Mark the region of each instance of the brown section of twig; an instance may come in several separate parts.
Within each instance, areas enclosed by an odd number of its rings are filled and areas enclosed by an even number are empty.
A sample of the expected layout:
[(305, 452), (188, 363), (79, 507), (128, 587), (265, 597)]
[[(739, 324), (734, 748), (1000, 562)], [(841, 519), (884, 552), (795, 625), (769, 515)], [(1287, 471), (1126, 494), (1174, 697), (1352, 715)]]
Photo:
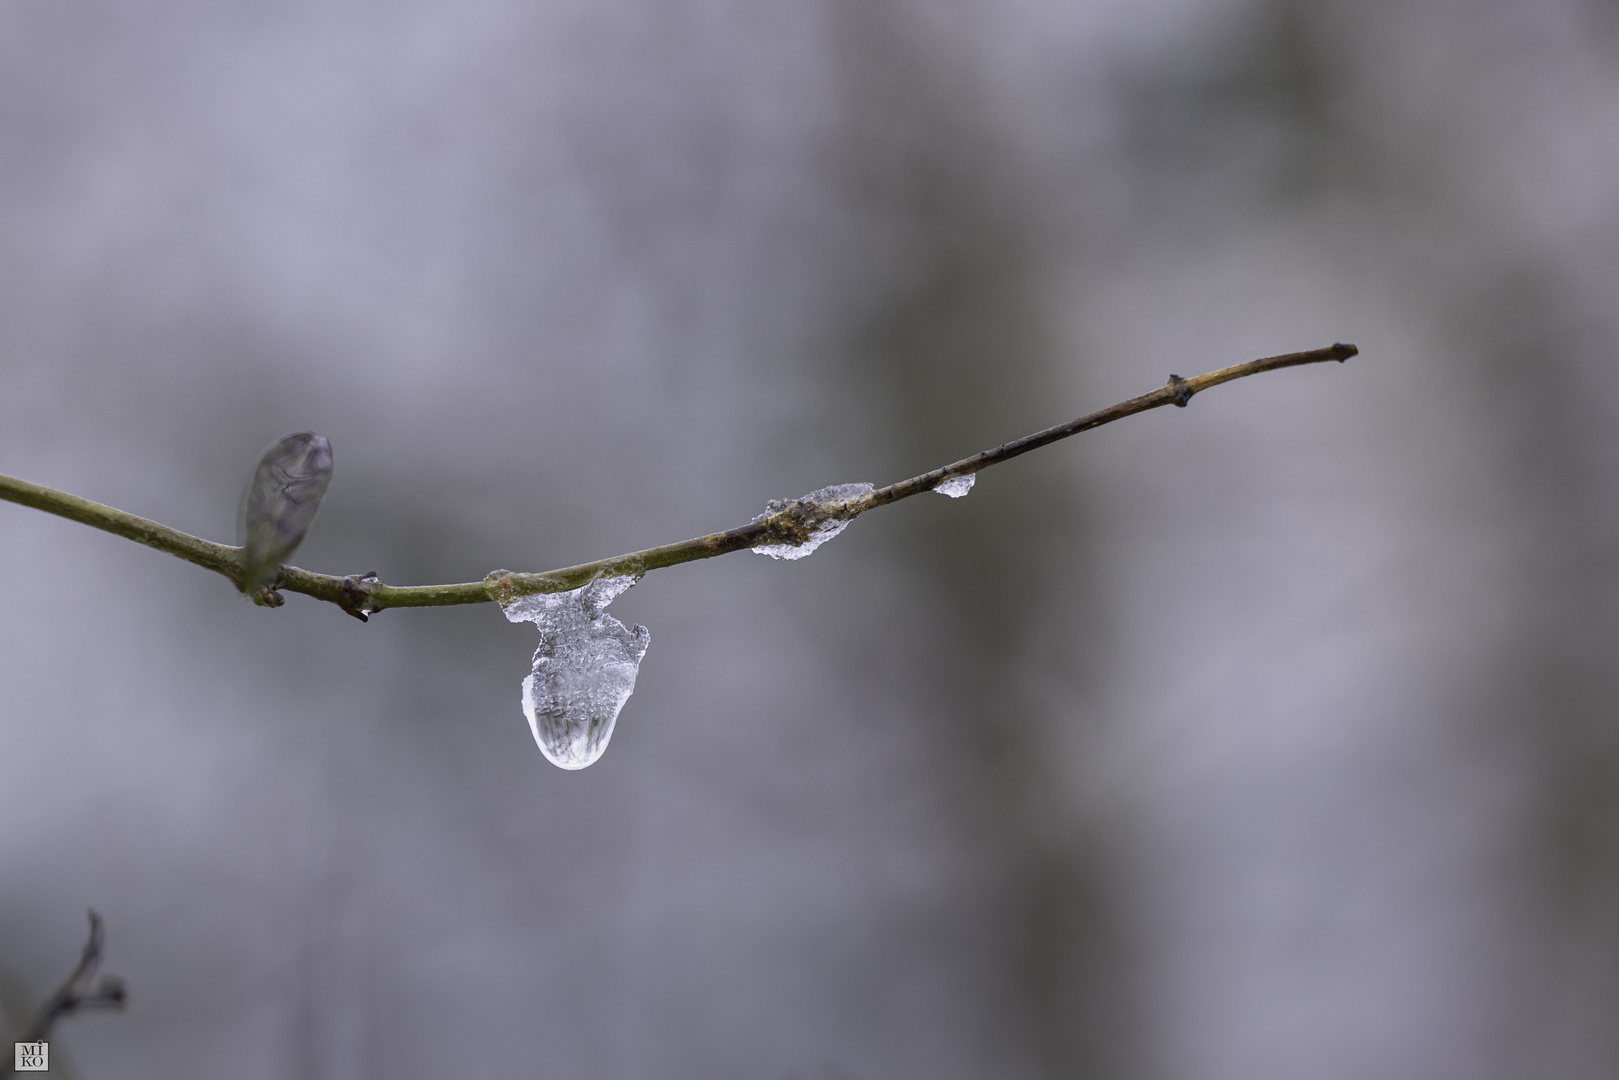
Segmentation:
[[(1176, 375), (1156, 390), (844, 502), (823, 504), (801, 499), (743, 526), (671, 544), (537, 574), (496, 571), (480, 582), (427, 586), (391, 586), (374, 580), (374, 575), (331, 576), (286, 566), (253, 599), (263, 606), (280, 606), (282, 589), (333, 603), (359, 619), (386, 608), (444, 606), (507, 600), (526, 594), (572, 590), (600, 577), (641, 575), (648, 571), (763, 545), (802, 544), (816, 524), (829, 518), (849, 519), (872, 508), (928, 491), (950, 478), (969, 475), (1086, 430), (1165, 405), (1185, 406), (1195, 394), (1229, 381), (1285, 367), (1344, 360), (1359, 353), (1355, 345), (1340, 343), (1321, 349), (1271, 356), (1184, 379)], [(75, 520), (165, 551), (220, 573), (240, 588), (242, 573), (239, 548), (216, 544), (106, 506), (0, 474), (0, 497)]]
[(1359, 353), (1355, 345), (1339, 343), (1326, 348), (1263, 358), (1185, 379), (1172, 374), (1165, 386), (1110, 407), (1024, 437), (913, 478), (877, 490), (850, 503), (851, 515), (929, 490), (948, 479), (971, 474), (1071, 436), (1141, 412), (1171, 404), (1184, 407), (1197, 392), (1243, 377), (1292, 366), (1332, 361), (1341, 362)]
[[(104, 943), (102, 918), (92, 909), (88, 914), (90, 930), (79, 961), (73, 971), (40, 1011), (37, 1017), (14, 1041), (26, 1043), (47, 1041), (52, 1028), (58, 1020), (82, 1011), (98, 1009), (123, 1009), (127, 999), (126, 986), (118, 976), (104, 975), (99, 982), (93, 982), (101, 961)], [(0, 1076), (12, 1075), (14, 1062), (12, 1058), (0, 1054)]]

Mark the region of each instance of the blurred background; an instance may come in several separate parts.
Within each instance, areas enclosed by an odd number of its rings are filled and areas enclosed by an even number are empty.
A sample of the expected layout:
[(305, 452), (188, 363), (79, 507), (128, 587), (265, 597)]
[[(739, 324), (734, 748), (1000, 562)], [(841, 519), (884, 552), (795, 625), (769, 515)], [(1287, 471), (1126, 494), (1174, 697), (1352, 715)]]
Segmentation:
[(0, 469), (227, 542), (255, 455), (289, 430), (329, 436), (337, 477), (298, 565), (415, 585), (558, 567), (745, 523), (764, 503), (836, 482), (891, 482), (1187, 375), (1259, 356), (1353, 340), (1359, 359), (1246, 380), (990, 470), (963, 501), (923, 496), (867, 516), (811, 559), (786, 565), (745, 553), (653, 573), (612, 607), (652, 643), (608, 754), (579, 774), (546, 763), (518, 707), (535, 633), (492, 607), (386, 612), (364, 625), (302, 596), (271, 612), (182, 561), (26, 508), (0, 504), (0, 970), (12, 1027), (68, 973), (94, 905), (132, 1006), (59, 1026), (52, 1067), (81, 1077), (1126, 1078), (1605, 1078), (1619, 1074), (1619, 691), (1614, 688), (1619, 491), (1619, 9), (1605, 0), (700, 0), (210, 3), (11, 0), (0, 10)]

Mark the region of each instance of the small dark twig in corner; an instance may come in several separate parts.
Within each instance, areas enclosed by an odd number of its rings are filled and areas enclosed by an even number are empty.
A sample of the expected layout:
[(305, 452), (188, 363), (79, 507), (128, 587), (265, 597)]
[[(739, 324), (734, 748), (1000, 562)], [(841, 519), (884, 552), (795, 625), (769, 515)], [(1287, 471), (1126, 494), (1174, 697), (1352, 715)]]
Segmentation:
[[(32, 1024), (21, 1033), (15, 1041), (28, 1043), (47, 1041), (52, 1028), (58, 1020), (78, 1012), (95, 1009), (121, 1010), (126, 1003), (127, 993), (123, 980), (116, 975), (104, 975), (97, 984), (93, 982), (102, 958), (104, 935), (102, 919), (93, 909), (88, 912), (90, 931), (77, 966), (42, 1009)], [(13, 1061), (10, 1055), (0, 1055), (0, 1077), (13, 1075)]]

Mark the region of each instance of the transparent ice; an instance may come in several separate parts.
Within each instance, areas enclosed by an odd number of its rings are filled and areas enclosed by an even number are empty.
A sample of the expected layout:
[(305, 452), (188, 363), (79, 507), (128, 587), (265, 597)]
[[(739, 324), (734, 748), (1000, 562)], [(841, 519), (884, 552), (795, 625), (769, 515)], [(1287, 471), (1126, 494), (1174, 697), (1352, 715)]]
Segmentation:
[(593, 764), (605, 751), (620, 712), (634, 689), (639, 667), (651, 638), (646, 626), (628, 627), (604, 611), (610, 603), (637, 582), (635, 577), (601, 578), (570, 592), (522, 596), (502, 606), (510, 622), (533, 621), (540, 631), (541, 642), (533, 657), (531, 674), (523, 680), (523, 708), (537, 743), (549, 761), (563, 769), (578, 770)]
[(970, 474), (949, 478), (936, 485), (932, 490), (937, 493), (953, 498), (960, 498), (964, 496), (973, 488), (976, 478), (976, 474)]
[(269, 581), (296, 549), (313, 522), (333, 475), (333, 457), (328, 439), (307, 430), (287, 435), (263, 451), (242, 500), (242, 562), (244, 571), (243, 592), (250, 592)]
[[(801, 545), (779, 544), (755, 546), (752, 551), (780, 560), (794, 560), (806, 557), (827, 541), (841, 533), (850, 524), (848, 519), (824, 518), (811, 527), (809, 538)], [(755, 522), (785, 509), (794, 502), (824, 503), (845, 501), (872, 492), (875, 486), (869, 483), (860, 482), (825, 487), (796, 500), (771, 500), (767, 505), (765, 514), (755, 518)]]

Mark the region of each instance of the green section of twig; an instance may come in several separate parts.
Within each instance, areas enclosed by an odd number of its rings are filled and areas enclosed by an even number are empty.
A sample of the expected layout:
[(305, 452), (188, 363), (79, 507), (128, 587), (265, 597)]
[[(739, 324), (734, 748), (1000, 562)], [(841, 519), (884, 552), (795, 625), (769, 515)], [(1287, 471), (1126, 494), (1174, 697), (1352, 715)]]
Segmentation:
[(237, 585), (240, 580), (238, 548), (207, 541), (142, 517), (50, 488), (0, 474), (0, 498), (54, 514), (103, 530), (169, 553), (223, 575)]
[[(392, 586), (362, 576), (335, 577), (283, 565), (271, 588), (254, 596), (257, 602), (274, 607), (281, 602), (275, 590), (295, 592), (332, 603), (357, 616), (389, 608), (445, 606), (507, 600), (523, 595), (574, 589), (600, 577), (632, 575), (763, 545), (802, 544), (816, 524), (829, 518), (851, 519), (864, 511), (930, 490), (949, 478), (969, 475), (1086, 430), (1165, 405), (1186, 405), (1194, 394), (1235, 379), (1287, 367), (1347, 359), (1359, 352), (1353, 344), (1336, 344), (1325, 348), (1264, 358), (1184, 379), (1176, 376), (1156, 390), (841, 503), (817, 504), (800, 500), (747, 525), (675, 543), (537, 574), (496, 571), (480, 582), (427, 586)], [(99, 528), (173, 554), (223, 575), (239, 588), (242, 578), (240, 549), (203, 540), (144, 518), (42, 486), (0, 475), (0, 497)]]

